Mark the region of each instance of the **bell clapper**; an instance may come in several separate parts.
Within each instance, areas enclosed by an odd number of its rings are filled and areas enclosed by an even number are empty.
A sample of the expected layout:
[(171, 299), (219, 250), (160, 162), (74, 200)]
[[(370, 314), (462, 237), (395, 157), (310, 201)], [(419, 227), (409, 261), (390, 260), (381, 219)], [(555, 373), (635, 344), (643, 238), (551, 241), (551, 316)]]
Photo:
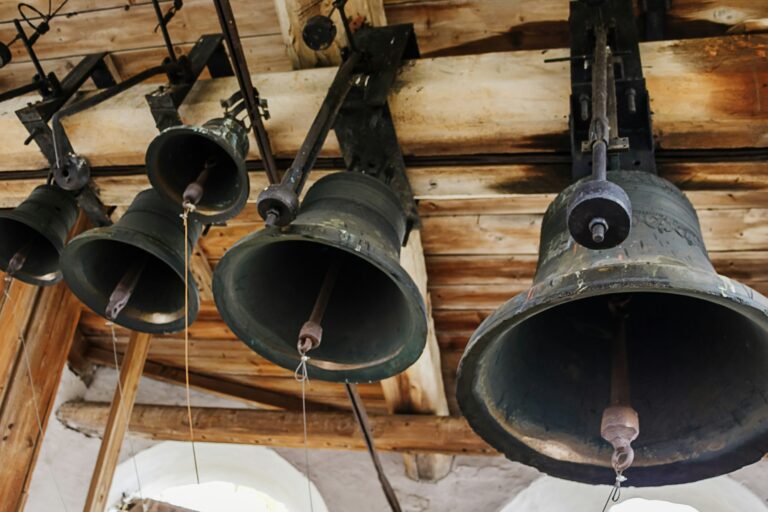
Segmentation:
[(321, 342), (323, 330), (321, 324), (329, 299), (337, 278), (339, 270), (339, 265), (338, 260), (332, 262), (327, 271), (321, 287), (309, 318), (302, 327), (299, 334), (297, 347), (299, 352), (303, 357), (310, 350), (317, 348)]
[(26, 261), (31, 249), (31, 242), (26, 244), (15, 253), (10, 259), (7, 268), (7, 274), (11, 276), (22, 268)]
[(120, 312), (126, 307), (132, 295), (140, 277), (146, 265), (147, 261), (146, 255), (142, 255), (135, 261), (132, 264), (117, 284), (110, 296), (106, 307), (105, 316), (111, 321), (115, 321)]
[(634, 451), (630, 444), (639, 436), (639, 418), (637, 412), (631, 407), (626, 338), (626, 322), (629, 299), (614, 299), (609, 304), (609, 308), (616, 321), (616, 330), (612, 345), (611, 393), (610, 405), (603, 412), (601, 427), (601, 436), (614, 447), (611, 464), (616, 473), (616, 479), (615, 486), (617, 491), (626, 478), (622, 473), (632, 465), (634, 458)]
[(204, 186), (210, 174), (211, 169), (216, 166), (216, 161), (210, 157), (205, 163), (203, 168), (195, 180), (188, 185), (184, 191), (182, 198), (182, 203), (185, 209), (189, 209), (190, 206), (196, 206), (202, 199), (204, 192)]

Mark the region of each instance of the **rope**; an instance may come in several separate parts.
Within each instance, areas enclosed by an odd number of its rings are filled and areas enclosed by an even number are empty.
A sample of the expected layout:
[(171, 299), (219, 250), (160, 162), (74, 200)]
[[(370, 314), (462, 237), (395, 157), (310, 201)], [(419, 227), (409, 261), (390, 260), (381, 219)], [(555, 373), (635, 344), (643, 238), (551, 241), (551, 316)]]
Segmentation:
[(310, 512), (314, 512), (311, 485), (311, 476), (309, 459), (308, 438), (308, 431), (306, 405), (306, 384), (309, 380), (307, 367), (307, 363), (310, 358), (306, 355), (306, 351), (301, 348), (297, 348), (300, 355), (300, 362), (296, 369), (294, 374), (295, 378), (301, 385), (302, 407), (303, 431), (304, 455), (308, 498), (309, 502)]
[(184, 255), (184, 316), (185, 374), (186, 407), (189, 426), (189, 431), (197, 485), (200, 485), (199, 467), (196, 452), (194, 437), (194, 432), (191, 403), (189, 372), (189, 305), (188, 300), (189, 278), (189, 254), (188, 231), (188, 215), (195, 210), (195, 206), (188, 202), (184, 204), (184, 210), (180, 217), (183, 219), (185, 248)]
[[(113, 355), (115, 367), (118, 373), (117, 387), (121, 401), (124, 401), (124, 396), (122, 382), (120, 375), (121, 368), (119, 362), (117, 347), (117, 340), (114, 323), (110, 321), (105, 323), (110, 328), (112, 340)], [(139, 470), (137, 465), (136, 454), (132, 439), (126, 435), (126, 441), (128, 445), (133, 465), (138, 487), (139, 497), (142, 502), (142, 510), (146, 510), (143, 500), (143, 493)], [(124, 415), (127, 433), (130, 427), (130, 417), (126, 408), (122, 408)]]
[[(44, 432), (42, 419), (40, 415), (40, 410), (39, 403), (32, 374), (31, 365), (26, 340), (23, 333), (23, 329), (20, 328), (18, 338), (21, 345), (32, 396), (32, 403), (35, 413), (35, 417), (38, 428), (40, 443), (44, 441)], [(52, 467), (43, 458), (43, 463), (49, 472), (59, 499), (65, 512), (68, 511), (58, 480)], [(4, 299), (1, 307), (5, 307), (10, 299), (10, 294), (9, 290), (13, 279), (11, 275), (6, 275), (4, 289)]]

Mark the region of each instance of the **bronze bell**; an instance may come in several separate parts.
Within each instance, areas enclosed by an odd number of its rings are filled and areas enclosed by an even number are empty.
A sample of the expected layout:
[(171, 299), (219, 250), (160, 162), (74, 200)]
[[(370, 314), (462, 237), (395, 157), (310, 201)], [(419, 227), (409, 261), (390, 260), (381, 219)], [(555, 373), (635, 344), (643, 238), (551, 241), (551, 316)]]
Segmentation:
[(406, 227), (406, 218), (397, 196), (386, 185), (374, 178), (355, 172), (343, 172), (323, 177), (308, 191), (296, 219), (285, 228), (269, 227), (248, 236), (229, 249), (216, 267), (213, 278), (213, 291), (219, 313), (234, 333), (260, 355), (285, 368), (295, 370), (300, 360), (297, 350), (297, 335), (310, 314), (329, 268), (338, 268), (338, 276), (329, 297), (322, 322), (322, 343), (309, 353), (308, 370), (310, 378), (331, 381), (363, 382), (376, 381), (399, 373), (416, 361), (425, 346), (427, 328), (424, 302), (416, 285), (399, 263), (399, 254)]
[(249, 148), (248, 132), (242, 123), (231, 116), (211, 120), (201, 126), (173, 126), (162, 131), (149, 145), (146, 155), (147, 172), (152, 185), (160, 194), (180, 207), (187, 199), (197, 204), (194, 215), (204, 223), (222, 222), (237, 215), (247, 203), (250, 187), (245, 161)]
[[(152, 333), (175, 332), (184, 329), (184, 288), (185, 248), (190, 254), (201, 232), (201, 224), (189, 219), (187, 240), (185, 240), (183, 225), (177, 208), (153, 190), (146, 190), (138, 194), (124, 215), (112, 226), (92, 229), (72, 239), (62, 252), (61, 264), (65, 280), (75, 295), (85, 304), (99, 314), (129, 329)], [(200, 307), (196, 284), (190, 271), (188, 275), (189, 288), (188, 295), (190, 324), (195, 318)]]
[(640, 418), (640, 434), (634, 442), (635, 462), (626, 473), (631, 486), (653, 486), (684, 483), (724, 474), (760, 460), (768, 450), (768, 300), (749, 287), (717, 274), (708, 258), (695, 210), (685, 196), (669, 182), (645, 171), (610, 171), (607, 178), (627, 191), (633, 207), (632, 228), (623, 244), (607, 250), (590, 250), (575, 243), (568, 230), (566, 210), (577, 183), (560, 194), (547, 209), (542, 226), (538, 266), (532, 287), (500, 307), (473, 333), (459, 366), (457, 398), (462, 411), (477, 434), (508, 457), (556, 477), (593, 484), (614, 482), (610, 445), (601, 438), (601, 414), (612, 399), (612, 345), (616, 333), (615, 306), (622, 304), (622, 337), (625, 342), (629, 397)]
[(43, 185), (34, 189), (28, 198), (13, 210), (0, 212), (0, 268), (17, 279), (35, 285), (47, 286), (58, 282), (63, 278), (59, 263), (59, 256), (63, 248), (67, 237), (77, 218), (78, 207), (73, 195), (53, 185)]

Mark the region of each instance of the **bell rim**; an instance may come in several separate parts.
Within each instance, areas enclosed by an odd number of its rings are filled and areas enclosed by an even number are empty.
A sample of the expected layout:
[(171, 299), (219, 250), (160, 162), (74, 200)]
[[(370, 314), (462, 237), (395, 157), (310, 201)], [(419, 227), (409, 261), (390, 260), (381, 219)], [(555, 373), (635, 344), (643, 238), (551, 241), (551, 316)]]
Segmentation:
[[(491, 341), (510, 329), (543, 312), (573, 300), (576, 294), (579, 300), (618, 293), (666, 293), (700, 299), (726, 307), (757, 323), (768, 332), (768, 298), (748, 286), (716, 273), (674, 265), (659, 265), (668, 271), (666, 279), (645, 279), (644, 283), (623, 281), (621, 291), (607, 287), (557, 293), (550, 291), (558, 288), (558, 284), (541, 283), (543, 292), (535, 293), (536, 284), (526, 292), (520, 293), (499, 307), (480, 324), (468, 342), (457, 369), (456, 396), (460, 410), (474, 431), (491, 446), (510, 460), (531, 466), (551, 476), (589, 484), (611, 483), (615, 475), (607, 457), (605, 466), (558, 460), (538, 451), (510, 434), (483, 400), (479, 399), (474, 385), (478, 374), (477, 363), (491, 346)], [(729, 473), (761, 460), (768, 449), (768, 421), (761, 430), (756, 432), (746, 440), (707, 456), (656, 465), (634, 466), (627, 472), (632, 486), (643, 487), (689, 483)], [(589, 282), (591, 273), (606, 274), (603, 266), (558, 276), (554, 279), (578, 276), (584, 282)], [(716, 280), (722, 283), (721, 294), (716, 294), (702, 285)], [(755, 453), (755, 458), (748, 460), (741, 453)], [(626, 264), (612, 266), (626, 268)]]
[(153, 189), (165, 199), (181, 207), (181, 202), (167, 193), (165, 189), (159, 186), (156, 167), (150, 164), (151, 161), (156, 161), (159, 156), (161, 143), (168, 139), (181, 133), (192, 134), (213, 142), (229, 156), (237, 166), (238, 176), (242, 178), (241, 192), (228, 208), (221, 210), (212, 210), (206, 214), (207, 210), (195, 209), (189, 216), (204, 224), (223, 222), (232, 219), (240, 213), (247, 203), (250, 192), (250, 181), (244, 158), (237, 154), (227, 141), (207, 128), (200, 126), (180, 125), (170, 127), (164, 130), (153, 139), (146, 151), (145, 162), (148, 178)]
[[(275, 350), (257, 350), (257, 348), (269, 348), (267, 344), (256, 341), (250, 343), (241, 326), (231, 323), (231, 316), (225, 313), (229, 302), (222, 292), (229, 285), (224, 283), (224, 277), (238, 252), (275, 243), (300, 241), (318, 243), (344, 251), (362, 258), (377, 269), (390, 275), (410, 304), (416, 306), (421, 313), (416, 320), (412, 335), (408, 337), (411, 343), (406, 343), (392, 358), (368, 367), (343, 370), (333, 370), (320, 368), (311, 364), (307, 365), (308, 374), (310, 378), (331, 382), (364, 383), (377, 382), (401, 373), (417, 361), (426, 346), (427, 331), (426, 306), (419, 290), (412, 278), (399, 264), (383, 266), (364, 249), (359, 250), (311, 235), (310, 231), (299, 225), (290, 225), (288, 233), (276, 228), (268, 228), (252, 233), (239, 241), (226, 252), (217, 265), (213, 277), (213, 290), (214, 300), (221, 317), (236, 336), (252, 350), (282, 368), (294, 370), (300, 361), (297, 353), (288, 355), (283, 352)], [(271, 336), (271, 341), (278, 343), (282, 340)]]
[[(13, 279), (37, 286), (50, 286), (59, 283), (63, 278), (63, 274), (60, 263), (58, 270), (47, 274), (41, 275), (37, 274), (33, 275), (22, 271), (12, 275)], [(24, 216), (18, 214), (12, 210), (7, 212), (0, 212), (0, 221), (7, 220), (19, 223), (40, 234), (57, 254), (60, 259), (64, 246), (60, 247), (55, 242), (56, 237), (49, 233), (37, 230), (35, 226), (31, 225)]]
[[(100, 316), (104, 316), (103, 311), (97, 311), (90, 300), (86, 301), (83, 297), (82, 288), (72, 286), (72, 279), (67, 277), (69, 266), (66, 262), (71, 258), (76, 261), (74, 254), (83, 246), (91, 242), (98, 240), (118, 242), (143, 250), (165, 263), (183, 281), (183, 268), (179, 269), (174, 262), (174, 258), (171, 252), (162, 250), (161, 246), (140, 246), (130, 239), (137, 236), (146, 239), (157, 240), (142, 232), (120, 226), (116, 224), (108, 227), (97, 227), (80, 234), (74, 238), (66, 245), (61, 253), (60, 261), (63, 277), (70, 289), (83, 304)], [(114, 323), (123, 327), (136, 331), (154, 334), (165, 334), (179, 332), (185, 328), (185, 316), (181, 315), (178, 319), (161, 324), (154, 324), (143, 321), (126, 321), (119, 314)], [(199, 293), (190, 267), (188, 274), (188, 303), (189, 309), (188, 320), (190, 325), (194, 322), (199, 311), (200, 303)]]

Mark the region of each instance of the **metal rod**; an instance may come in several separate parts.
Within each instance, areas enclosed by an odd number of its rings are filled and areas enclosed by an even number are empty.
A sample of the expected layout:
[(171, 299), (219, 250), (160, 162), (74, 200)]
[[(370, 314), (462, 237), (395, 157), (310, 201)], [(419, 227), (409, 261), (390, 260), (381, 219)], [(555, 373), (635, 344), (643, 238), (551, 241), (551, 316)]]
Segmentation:
[(350, 50), (355, 53), (359, 53), (358, 47), (357, 47), (354, 39), (354, 35), (351, 30), (349, 20), (346, 14), (345, 9), (346, 4), (348, 0), (335, 0), (333, 6), (338, 10), (342, 23)]
[(152, 0), (152, 2), (158, 21), (169, 57), (170, 61), (175, 63), (177, 60), (173, 46), (162, 11), (161, 7), (158, 0)]
[(106, 308), (105, 315), (109, 320), (114, 321), (120, 313), (127, 305), (134, 291), (140, 277), (146, 265), (148, 257), (143, 253), (136, 261), (134, 261), (117, 284), (110, 297)]
[(42, 80), (36, 80), (30, 83), (8, 91), (0, 93), (0, 103), (10, 99), (32, 92), (42, 89), (44, 77), (42, 77)]
[[(611, 405), (630, 405), (630, 397), (629, 374), (627, 355), (626, 332), (626, 316), (623, 311), (616, 311), (613, 315), (617, 317), (617, 324), (614, 339), (612, 345), (611, 397)], [(623, 309), (623, 305), (619, 305), (617, 309)]]
[(600, 26), (595, 29), (596, 41), (592, 73), (592, 120), (590, 130), (590, 139), (592, 143), (592, 175), (595, 180), (606, 180), (607, 148), (610, 135), (610, 126), (607, 114), (608, 98), (607, 71), (609, 55), (607, 47), (607, 36), (604, 28)]
[(373, 437), (371, 431), (369, 419), (363, 403), (359, 395), (356, 384), (345, 383), (346, 389), (351, 403), (353, 412), (362, 433), (368, 451), (370, 455), (386, 498), (393, 512), (401, 512), (401, 508), (397, 496), (388, 479), (385, 473), (378, 454), (375, 448)]
[(302, 327), (299, 334), (298, 348), (303, 353), (316, 348), (320, 345), (323, 330), (321, 324), (332, 292), (338, 276), (340, 265), (338, 258), (332, 261), (324, 277), (323, 282), (319, 291), (309, 318)]
[(213, 0), (215, 5), (221, 28), (231, 54), (235, 73), (246, 104), (249, 117), (268, 179), (273, 184), (279, 182), (279, 173), (267, 131), (264, 126), (255, 92), (234, 17), (229, 0)]
[(312, 169), (323, 146), (328, 134), (334, 123), (338, 113), (354, 83), (354, 71), (361, 58), (361, 53), (352, 53), (347, 60), (342, 63), (314, 120), (307, 135), (300, 148), (298, 153), (290, 167), (283, 177), (281, 184), (289, 186), (295, 193), (299, 195)]
[(202, 169), (196, 179), (187, 186), (183, 194), (182, 199), (184, 205), (197, 205), (201, 200), (204, 194), (204, 187), (205, 183), (209, 177), (211, 169), (215, 167), (216, 163), (215, 159), (207, 159)]
[(32, 46), (33, 43), (28, 39), (24, 30), (18, 19), (14, 19), (13, 22), (19, 37), (24, 45), (40, 79), (44, 81), (46, 74), (42, 67)]
[(31, 242), (28, 242), (12, 256), (8, 263), (6, 273), (10, 276), (12, 276), (22, 268), (25, 263), (28, 256), (31, 250), (32, 244)]

